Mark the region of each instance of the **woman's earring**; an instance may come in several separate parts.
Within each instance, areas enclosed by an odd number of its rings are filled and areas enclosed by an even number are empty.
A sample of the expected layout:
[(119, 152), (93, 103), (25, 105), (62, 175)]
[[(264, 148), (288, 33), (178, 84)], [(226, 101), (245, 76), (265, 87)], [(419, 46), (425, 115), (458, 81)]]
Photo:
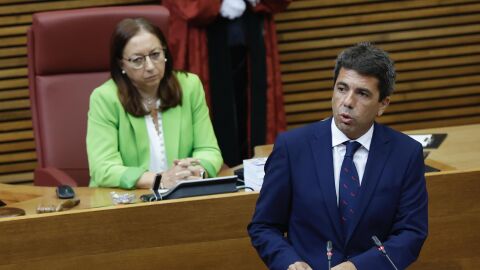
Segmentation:
[(126, 73), (125, 70), (122, 70), (122, 74), (125, 74)]
[(165, 57), (164, 62), (167, 62), (167, 59)]

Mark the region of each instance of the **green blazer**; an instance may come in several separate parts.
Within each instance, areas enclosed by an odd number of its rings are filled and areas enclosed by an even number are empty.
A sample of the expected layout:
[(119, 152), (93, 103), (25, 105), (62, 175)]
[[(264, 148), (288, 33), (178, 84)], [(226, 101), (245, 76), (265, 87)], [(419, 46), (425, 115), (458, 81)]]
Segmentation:
[[(102, 85), (94, 90), (90, 97), (90, 105), (88, 115), (88, 123), (86, 140), (90, 175), (90, 187), (118, 187), (126, 189), (133, 189), (141, 175), (148, 170), (150, 159), (149, 139), (146, 124), (144, 117), (136, 117), (126, 112), (118, 97), (118, 90), (114, 81), (110, 79)], [(198, 77), (194, 74), (178, 72), (176, 75), (182, 90), (182, 105), (171, 108), (162, 113), (163, 128), (168, 166), (172, 166), (174, 159), (190, 157), (198, 158), (210, 176), (214, 177), (221, 168), (223, 161), (213, 129), (205, 99), (203, 87)]]

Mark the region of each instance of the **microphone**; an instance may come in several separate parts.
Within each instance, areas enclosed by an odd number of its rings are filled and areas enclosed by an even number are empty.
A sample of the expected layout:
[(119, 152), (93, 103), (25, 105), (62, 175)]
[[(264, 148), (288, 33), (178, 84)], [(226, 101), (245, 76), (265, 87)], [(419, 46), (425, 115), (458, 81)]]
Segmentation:
[(399, 270), (398, 269), (394, 263), (390, 258), (385, 249), (382, 243), (375, 234), (374, 236), (373, 234), (372, 239), (380, 252), (386, 257), (392, 266), (395, 270)]
[(328, 270), (332, 269), (331, 268), (331, 258), (333, 254), (332, 251), (332, 243), (331, 241), (327, 241), (326, 252), (327, 250), (326, 256), (327, 254), (328, 266)]

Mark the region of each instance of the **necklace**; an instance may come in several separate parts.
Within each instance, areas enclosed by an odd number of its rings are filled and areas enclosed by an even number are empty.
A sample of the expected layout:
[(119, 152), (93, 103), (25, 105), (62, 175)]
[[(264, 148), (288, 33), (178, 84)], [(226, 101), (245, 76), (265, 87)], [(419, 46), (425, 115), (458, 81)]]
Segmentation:
[(142, 99), (144, 105), (147, 110), (151, 110), (156, 109), (157, 105), (157, 102), (158, 98), (156, 97), (147, 97)]
[(155, 108), (151, 110), (151, 115), (152, 119), (157, 135), (160, 136), (161, 132), (161, 130), (159, 124), (158, 110)]
[(159, 137), (161, 133), (161, 129), (159, 123), (158, 111), (157, 104), (158, 98), (149, 97), (145, 97), (144, 99), (143, 97), (143, 103), (148, 112), (149, 111), (157, 134)]

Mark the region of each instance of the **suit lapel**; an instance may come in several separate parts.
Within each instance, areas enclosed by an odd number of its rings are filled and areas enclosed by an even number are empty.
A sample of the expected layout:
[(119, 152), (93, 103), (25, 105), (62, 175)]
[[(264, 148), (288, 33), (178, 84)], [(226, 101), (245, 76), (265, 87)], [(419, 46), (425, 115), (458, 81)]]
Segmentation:
[[(149, 146), (149, 138), (146, 127), (145, 118), (143, 117), (136, 117), (130, 114), (127, 114), (129, 120), (134, 132), (134, 136), (133, 140), (136, 145), (137, 153), (137, 164), (146, 166), (147, 170), (149, 165), (148, 163), (150, 149)], [(145, 161), (145, 157), (147, 158)]]
[(166, 151), (167, 161), (169, 168), (173, 164), (173, 160), (179, 156), (179, 148), (181, 120), (181, 114), (182, 106), (177, 106), (162, 113), (163, 128)]
[[(331, 126), (331, 119), (319, 123), (316, 127), (315, 133), (310, 140), (311, 149), (313, 154), (315, 167), (317, 176), (323, 197), (325, 198), (325, 205), (330, 217), (332, 226), (337, 234), (337, 239), (344, 240), (339, 223), (340, 225), (340, 218), (338, 210), (333, 169), (333, 163)], [(340, 243), (333, 243), (338, 245)]]
[(363, 215), (372, 197), (374, 191), (378, 183), (386, 161), (390, 152), (391, 144), (389, 143), (389, 139), (387, 135), (384, 131), (384, 127), (375, 123), (374, 132), (369, 153), (361, 186), (361, 190), (360, 201), (358, 205), (357, 215), (354, 217), (352, 229), (349, 232), (346, 241), (348, 243), (360, 219)]

